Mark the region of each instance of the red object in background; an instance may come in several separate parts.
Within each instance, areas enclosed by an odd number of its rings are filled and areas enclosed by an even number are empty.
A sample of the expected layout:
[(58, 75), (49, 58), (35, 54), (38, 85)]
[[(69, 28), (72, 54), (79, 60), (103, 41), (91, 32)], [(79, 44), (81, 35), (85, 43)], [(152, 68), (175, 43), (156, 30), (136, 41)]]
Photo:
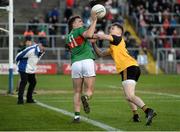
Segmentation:
[(66, 0), (66, 6), (72, 8), (74, 5), (74, 0)]
[(71, 74), (71, 65), (69, 64), (63, 64), (62, 71), (63, 69), (63, 74)]
[(109, 20), (113, 20), (113, 15), (109, 10), (106, 15), (106, 19)]
[(180, 0), (177, 0), (177, 3), (180, 4)]
[(96, 63), (96, 73), (99, 74), (112, 74), (116, 73), (116, 68), (114, 64), (110, 63), (106, 64), (102, 63)]
[(32, 3), (32, 8), (37, 9), (38, 8), (38, 4), (35, 2)]
[(166, 18), (163, 23), (163, 27), (165, 31), (170, 27), (170, 23), (168, 19), (169, 18)]
[(39, 74), (57, 74), (57, 65), (55, 64), (38, 64), (37, 67), (36, 73)]
[(171, 48), (171, 44), (169, 40), (166, 40), (164, 44), (164, 48)]
[[(100, 63), (96, 63), (96, 73), (99, 74), (112, 74), (116, 73), (116, 68), (114, 64), (110, 63), (106, 64)], [(71, 74), (71, 65), (69, 64), (63, 64), (63, 68), (62, 71), (63, 69), (63, 74)]]

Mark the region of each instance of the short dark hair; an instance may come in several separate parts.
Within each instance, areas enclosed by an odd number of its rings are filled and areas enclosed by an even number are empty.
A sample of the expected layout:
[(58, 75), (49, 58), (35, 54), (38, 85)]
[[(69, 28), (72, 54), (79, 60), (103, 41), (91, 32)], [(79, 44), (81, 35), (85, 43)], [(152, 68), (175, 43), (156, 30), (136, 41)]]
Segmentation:
[[(122, 35), (124, 33), (124, 29), (122, 25), (120, 23), (116, 22), (114, 23), (112, 23), (110, 27), (115, 26), (116, 26), (120, 29), (122, 30)], [(110, 29), (110, 28), (109, 27), (109, 29)]]
[(71, 26), (73, 26), (73, 22), (78, 18), (81, 19), (81, 17), (77, 15), (75, 16), (73, 16), (69, 18), (68, 23), (68, 27), (69, 33), (71, 31), (73, 27)]
[(31, 41), (32, 39), (32, 37), (30, 36), (26, 36), (25, 39), (25, 41)]

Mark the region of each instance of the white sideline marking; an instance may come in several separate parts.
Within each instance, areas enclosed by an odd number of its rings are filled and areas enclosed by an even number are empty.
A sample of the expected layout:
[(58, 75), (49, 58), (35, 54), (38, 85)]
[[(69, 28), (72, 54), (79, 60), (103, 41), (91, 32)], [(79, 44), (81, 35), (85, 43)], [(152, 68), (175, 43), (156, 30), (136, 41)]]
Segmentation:
[[(82, 120), (88, 123), (101, 128), (107, 131), (123, 131), (118, 129), (105, 124), (91, 119), (89, 119), (83, 116), (81, 116), (81, 120)], [(38, 101), (36, 104), (42, 107), (55, 111), (71, 117), (74, 117), (74, 114), (65, 110), (50, 106), (46, 104), (42, 103)]]
[(180, 98), (180, 95), (178, 95), (166, 93), (155, 92), (145, 91), (138, 90), (136, 91), (140, 93), (151, 94), (163, 96), (167, 96), (171, 97)]
[[(180, 102), (180, 99), (177, 99), (169, 100), (169, 97), (168, 99), (164, 99), (152, 98), (148, 97), (150, 98), (142, 98), (145, 99), (151, 99), (151, 101), (154, 101), (158, 99), (158, 102), (166, 103), (169, 102)], [(118, 98), (116, 99), (111, 99), (105, 100), (101, 100), (95, 101), (99, 103), (99, 102), (108, 103), (113, 103), (117, 102), (115, 103), (122, 102), (126, 102), (123, 100), (119, 100)], [(54, 103), (60, 102), (64, 102), (62, 103), (68, 102), (69, 103), (73, 101), (63, 101), (65, 100), (61, 101), (54, 100), (50, 100), (45, 102), (51, 103), (56, 102)]]
[[(146, 91), (136, 90), (136, 92), (147, 94), (151, 94), (163, 96), (167, 96), (171, 97), (180, 98), (180, 95), (173, 94), (165, 93), (154, 92)], [(115, 89), (120, 88), (122, 87), (118, 86), (120, 87), (113, 85), (108, 85), (109, 88), (117, 88)]]

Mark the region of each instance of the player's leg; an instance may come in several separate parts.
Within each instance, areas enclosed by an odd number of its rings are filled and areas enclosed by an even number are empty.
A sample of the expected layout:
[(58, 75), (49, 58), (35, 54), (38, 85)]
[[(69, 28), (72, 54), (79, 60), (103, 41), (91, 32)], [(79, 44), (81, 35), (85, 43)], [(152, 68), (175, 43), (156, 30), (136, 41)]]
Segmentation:
[(19, 86), (18, 90), (19, 88), (18, 93), (18, 100), (17, 104), (24, 104), (24, 102), (23, 97), (25, 88), (27, 83), (28, 77), (27, 73), (23, 72), (19, 72), (21, 80), (20, 78), (20, 82)]
[(28, 79), (29, 85), (27, 93), (27, 97), (26, 95), (27, 99), (26, 102), (29, 103), (35, 103), (35, 100), (33, 98), (33, 92), (35, 88), (37, 82), (36, 79), (35, 74), (28, 74)]
[(74, 62), (71, 67), (72, 71), (71, 72), (72, 80), (73, 84), (74, 96), (73, 100), (74, 104), (74, 117), (73, 122), (79, 122), (80, 120), (80, 116), (81, 102), (81, 98), (83, 83), (84, 80), (82, 76), (82, 62), (80, 61), (76, 62)]
[(139, 107), (146, 113), (147, 117), (147, 124), (149, 125), (151, 123), (152, 119), (156, 114), (152, 109), (147, 107), (141, 98), (135, 95), (135, 92), (136, 80), (137, 82), (140, 75), (140, 71), (139, 67), (133, 66), (126, 69), (128, 70), (126, 71), (127, 75), (126, 76), (124, 72), (124, 76), (128, 77), (123, 79), (125, 80), (122, 82), (124, 93), (126, 97), (127, 100), (135, 104)]
[(124, 93), (127, 100), (137, 105), (137, 106), (141, 108), (146, 105), (144, 103), (142, 100), (142, 99), (135, 95), (135, 88), (136, 82), (133, 80), (126, 80), (122, 82), (123, 88)]
[(95, 77), (85, 77), (84, 80), (84, 95), (81, 96), (81, 99), (84, 107), (84, 111), (87, 113), (91, 112), (90, 111), (89, 103), (88, 102), (91, 98), (93, 94), (94, 90)]
[(84, 94), (81, 98), (83, 104), (84, 110), (87, 114), (88, 113), (90, 112), (90, 108), (88, 102), (88, 101), (91, 97), (93, 94), (94, 90), (95, 76), (96, 76), (95, 71), (95, 65), (94, 60), (90, 59), (85, 59), (87, 60), (83, 60), (83, 69), (84, 85)]
[(129, 101), (128, 102), (133, 114), (133, 117), (132, 118), (134, 122), (140, 122), (139, 114), (138, 113), (137, 109), (138, 109), (137, 105), (136, 105), (133, 103)]
[(129, 103), (130, 106), (133, 113), (133, 120), (134, 122), (138, 122), (140, 121), (139, 116), (137, 110), (137, 106), (140, 107), (140, 106), (144, 106), (144, 103), (139, 97), (135, 96), (135, 83), (137, 83), (133, 80), (127, 80), (122, 82), (124, 94), (126, 98)]
[(73, 98), (74, 102), (74, 113), (75, 111), (74, 115), (75, 113), (74, 120), (75, 122), (79, 122), (80, 118), (80, 114), (81, 104), (81, 96), (83, 84), (83, 78), (73, 78), (73, 82), (74, 96), (74, 100)]

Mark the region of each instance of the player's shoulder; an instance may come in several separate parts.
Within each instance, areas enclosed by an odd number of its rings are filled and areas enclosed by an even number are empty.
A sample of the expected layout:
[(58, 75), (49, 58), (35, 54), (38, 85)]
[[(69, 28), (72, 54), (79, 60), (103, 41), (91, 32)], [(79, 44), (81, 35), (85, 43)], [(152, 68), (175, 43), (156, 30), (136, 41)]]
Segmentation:
[(111, 35), (112, 37), (111, 45), (112, 43), (112, 45), (116, 45), (116, 46), (120, 44), (122, 42), (123, 38), (121, 35), (113, 35), (115, 34)]

